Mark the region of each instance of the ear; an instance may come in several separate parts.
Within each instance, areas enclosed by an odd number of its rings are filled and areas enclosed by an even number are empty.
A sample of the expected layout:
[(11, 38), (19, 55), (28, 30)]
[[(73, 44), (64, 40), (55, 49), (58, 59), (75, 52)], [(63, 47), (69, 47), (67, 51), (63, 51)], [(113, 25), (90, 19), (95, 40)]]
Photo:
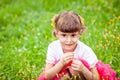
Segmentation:
[(55, 28), (53, 31), (53, 34), (56, 38), (57, 36), (57, 30)]
[(80, 31), (80, 36), (86, 29), (84, 26)]
[(84, 30), (82, 28), (80, 31), (80, 36), (82, 34)]

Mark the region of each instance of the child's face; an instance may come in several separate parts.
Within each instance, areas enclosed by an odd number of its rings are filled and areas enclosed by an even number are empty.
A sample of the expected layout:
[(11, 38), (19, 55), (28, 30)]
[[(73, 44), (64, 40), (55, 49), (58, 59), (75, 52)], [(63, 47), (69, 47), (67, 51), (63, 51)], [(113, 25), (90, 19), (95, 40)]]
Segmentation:
[(62, 47), (63, 51), (68, 52), (73, 52), (76, 46), (78, 40), (80, 36), (80, 33), (79, 32), (67, 33), (59, 31), (56, 33), (57, 38), (60, 40)]

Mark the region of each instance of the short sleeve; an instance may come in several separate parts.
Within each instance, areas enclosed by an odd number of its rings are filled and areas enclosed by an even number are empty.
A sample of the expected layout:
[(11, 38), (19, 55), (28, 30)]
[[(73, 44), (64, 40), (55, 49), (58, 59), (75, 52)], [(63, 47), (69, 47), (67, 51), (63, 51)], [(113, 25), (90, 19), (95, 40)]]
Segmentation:
[(90, 66), (90, 68), (91, 68), (96, 65), (96, 64), (98, 61), (97, 57), (91, 48), (88, 48), (84, 53), (84, 54), (83, 58), (87, 61)]
[(48, 47), (47, 55), (46, 62), (47, 63), (49, 63), (54, 64), (55, 60), (55, 55), (54, 46), (50, 44)]

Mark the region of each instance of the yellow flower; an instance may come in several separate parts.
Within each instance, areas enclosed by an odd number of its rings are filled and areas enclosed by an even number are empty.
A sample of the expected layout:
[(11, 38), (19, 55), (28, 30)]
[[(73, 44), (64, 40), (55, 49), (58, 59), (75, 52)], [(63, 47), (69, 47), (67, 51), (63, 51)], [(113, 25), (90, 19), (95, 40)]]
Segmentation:
[(118, 16), (118, 19), (120, 19), (120, 16)]
[(56, 25), (55, 20), (57, 16), (58, 18), (58, 14), (56, 14), (51, 20), (53, 22), (51, 24), (54, 28)]
[(84, 25), (84, 19), (79, 15), (81, 22), (82, 25)]
[(53, 20), (51, 24), (53, 28), (54, 26), (55, 28), (55, 22)]

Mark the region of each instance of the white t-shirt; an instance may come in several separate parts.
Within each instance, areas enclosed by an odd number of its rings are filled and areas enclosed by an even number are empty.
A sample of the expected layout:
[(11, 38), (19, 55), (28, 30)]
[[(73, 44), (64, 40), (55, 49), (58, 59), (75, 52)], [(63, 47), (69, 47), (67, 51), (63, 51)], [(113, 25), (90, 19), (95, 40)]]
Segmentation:
[[(95, 54), (90, 47), (89, 47), (80, 41), (78, 41), (77, 44), (77, 46), (73, 53), (74, 53), (74, 58), (81, 59), (83, 59), (87, 61), (90, 66), (91, 67), (95, 65), (98, 61), (98, 60)], [(61, 45), (59, 40), (55, 40), (57, 41), (53, 41), (53, 42), (49, 44), (47, 53), (47, 57), (46, 62), (49, 63), (53, 64), (57, 61), (58, 61), (62, 58), (63, 52)]]

